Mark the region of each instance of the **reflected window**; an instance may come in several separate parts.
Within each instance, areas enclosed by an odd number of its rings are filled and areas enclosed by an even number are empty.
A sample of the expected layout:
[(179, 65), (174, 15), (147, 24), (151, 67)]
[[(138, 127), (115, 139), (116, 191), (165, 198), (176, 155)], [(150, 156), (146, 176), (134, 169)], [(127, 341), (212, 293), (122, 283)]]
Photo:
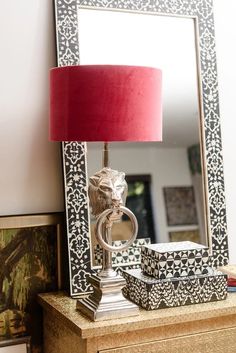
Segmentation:
[[(137, 238), (150, 238), (151, 242), (155, 242), (155, 232), (154, 227), (152, 206), (151, 197), (151, 175), (126, 175), (126, 180), (128, 184), (128, 194), (126, 202), (126, 206), (134, 213), (137, 219), (139, 227)], [(123, 220), (129, 222), (128, 217), (124, 215)]]

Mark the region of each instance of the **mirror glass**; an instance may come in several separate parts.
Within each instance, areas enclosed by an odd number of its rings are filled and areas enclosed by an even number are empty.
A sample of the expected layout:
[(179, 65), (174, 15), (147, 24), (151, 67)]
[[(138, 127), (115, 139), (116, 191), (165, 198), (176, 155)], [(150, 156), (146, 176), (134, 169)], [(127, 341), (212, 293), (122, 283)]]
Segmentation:
[[(109, 64), (150, 66), (160, 68), (163, 73), (163, 142), (149, 143), (110, 143), (110, 167), (126, 173), (129, 187), (129, 193), (126, 205), (135, 213), (139, 223), (139, 238), (150, 237), (152, 242), (163, 242), (183, 240), (189, 240), (206, 244), (205, 209), (203, 202), (203, 186), (201, 170), (200, 145), (200, 118), (198, 84), (197, 57), (195, 42), (195, 23), (193, 19), (181, 17), (171, 17), (121, 12), (99, 11), (88, 9), (78, 9), (80, 19), (79, 24), (80, 64)], [(102, 143), (88, 143), (88, 177), (102, 168)], [(129, 221), (125, 220), (114, 229), (114, 240), (127, 239), (129, 232)], [(93, 239), (93, 217), (91, 216), (91, 233)]]

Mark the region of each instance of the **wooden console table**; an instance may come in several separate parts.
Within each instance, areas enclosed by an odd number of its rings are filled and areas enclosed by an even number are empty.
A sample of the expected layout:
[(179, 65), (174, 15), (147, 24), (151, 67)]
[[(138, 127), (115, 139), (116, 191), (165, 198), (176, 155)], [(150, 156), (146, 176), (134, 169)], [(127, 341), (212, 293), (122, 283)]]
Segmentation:
[(44, 310), (44, 335), (45, 353), (168, 353), (236, 353), (236, 293), (229, 294), (227, 300), (203, 304), (192, 305), (175, 308), (150, 311), (140, 310), (140, 316), (99, 322), (92, 322), (88, 320), (75, 310), (76, 301), (61, 292), (57, 293), (41, 294), (39, 300)]

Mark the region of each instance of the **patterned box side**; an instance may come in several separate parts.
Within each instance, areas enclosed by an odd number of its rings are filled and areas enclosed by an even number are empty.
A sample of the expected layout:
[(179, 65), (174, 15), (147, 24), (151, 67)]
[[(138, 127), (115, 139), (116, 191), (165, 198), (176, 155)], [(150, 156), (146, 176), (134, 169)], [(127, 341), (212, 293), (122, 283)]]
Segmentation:
[(141, 250), (141, 267), (144, 273), (159, 279), (174, 278), (206, 274), (208, 273), (208, 268), (211, 267), (212, 259), (209, 255), (209, 249), (202, 245), (191, 242), (178, 242), (178, 243), (166, 244), (158, 244), (143, 246)]
[(124, 271), (123, 274), (126, 280), (126, 285), (123, 290), (124, 295), (129, 299), (147, 310), (152, 310), (171, 307), (193, 304), (203, 303), (222, 300), (226, 299), (227, 295), (227, 283), (226, 276), (219, 272), (209, 269), (209, 273), (206, 275), (187, 277), (169, 280), (157, 280), (141, 274), (141, 270), (132, 270)]

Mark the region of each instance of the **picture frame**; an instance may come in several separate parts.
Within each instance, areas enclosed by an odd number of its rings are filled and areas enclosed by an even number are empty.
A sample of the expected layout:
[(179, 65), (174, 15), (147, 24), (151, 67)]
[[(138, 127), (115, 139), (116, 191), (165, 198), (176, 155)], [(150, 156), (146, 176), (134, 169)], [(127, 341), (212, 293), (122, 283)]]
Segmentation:
[(200, 243), (200, 237), (199, 230), (197, 229), (193, 229), (191, 230), (180, 230), (170, 231), (169, 234), (169, 239), (171, 242), (188, 241), (194, 242), (196, 243)]
[[(78, 24), (80, 20), (78, 10), (83, 9), (125, 12), (140, 14), (160, 15), (193, 19), (195, 30), (195, 40), (198, 74), (199, 104), (200, 112), (201, 148), (203, 168), (205, 212), (208, 226), (206, 230), (208, 242), (213, 258), (213, 265), (217, 267), (228, 263), (229, 254), (228, 249), (227, 229), (225, 199), (222, 151), (219, 105), (216, 60), (213, 7), (212, 0), (190, 1), (192, 0), (164, 1), (166, 0), (155, 1), (137, 0), (139, 1), (117, 0), (104, 1), (100, 0), (55, 0), (56, 35), (57, 45), (57, 56), (58, 66), (76, 65), (80, 64), (80, 52)], [(87, 174), (86, 142), (64, 142), (62, 146), (65, 192), (66, 216), (69, 256), (70, 296), (82, 296), (89, 293), (91, 288), (86, 278), (95, 272), (91, 264), (91, 251), (89, 213), (89, 204), (87, 192), (88, 181)], [(220, 223), (217, 217), (220, 213)]]
[(62, 233), (64, 225), (64, 217), (63, 213), (52, 213), (48, 214), (15, 216), (6, 216), (0, 217), (0, 326), (0, 340), (10, 340), (27, 335), (31, 336), (32, 347), (40, 353), (42, 350), (42, 312), (40, 307), (37, 303), (37, 294), (43, 292), (53, 291), (61, 289), (62, 283), (62, 278), (61, 261), (62, 263), (61, 251)]
[(165, 205), (167, 224), (169, 226), (197, 225), (198, 223), (197, 212), (194, 193), (194, 190), (192, 186), (180, 186), (176, 187), (164, 187), (163, 189)]
[(4, 341), (0, 341), (0, 353), (14, 353), (12, 352), (17, 350), (17, 353), (31, 353), (31, 337), (27, 336), (23, 337), (22, 337)]

